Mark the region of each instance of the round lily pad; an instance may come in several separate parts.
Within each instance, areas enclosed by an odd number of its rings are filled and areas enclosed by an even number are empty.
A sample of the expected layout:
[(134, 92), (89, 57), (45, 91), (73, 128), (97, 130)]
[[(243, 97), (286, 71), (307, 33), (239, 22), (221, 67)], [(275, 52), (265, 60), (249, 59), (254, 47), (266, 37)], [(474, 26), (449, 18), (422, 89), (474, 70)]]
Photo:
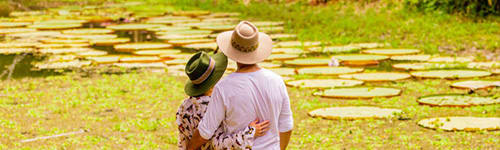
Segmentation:
[(468, 57), (434, 57), (429, 60), (429, 62), (449, 62), (447, 63), (452, 62), (470, 62), (474, 60), (474, 58)]
[(40, 49), (36, 52), (43, 54), (62, 54), (79, 53), (89, 51), (94, 51), (94, 49), (88, 48), (82, 48), (77, 47), (73, 48), (54, 48)]
[(139, 30), (145, 30), (153, 28), (159, 28), (165, 25), (155, 24), (121, 24), (119, 25), (111, 25), (106, 27), (106, 28), (114, 30), (122, 31)]
[(486, 71), (478, 70), (431, 70), (427, 71), (414, 71), (410, 72), (411, 75), (415, 77), (422, 78), (443, 78), (450, 79), (463, 78), (482, 77), (491, 75), (491, 73)]
[[(349, 76), (350, 78), (365, 81), (393, 81), (407, 79), (411, 77), (411, 75), (406, 73), (385, 72), (384, 72), (376, 72), (372, 73), (360, 73), (352, 74)], [(343, 76), (341, 77), (345, 77), (347, 76)]]
[(374, 87), (353, 87), (349, 88), (339, 88), (326, 90), (322, 92), (318, 92), (313, 95), (318, 95), (323, 97), (334, 98), (345, 98), (352, 99), (365, 98), (384, 97), (388, 97), (397, 96), (401, 94), (401, 90), (399, 89), (392, 88)]
[(86, 43), (80, 43), (72, 44), (74, 43), (71, 43), (67, 44), (40, 44), (36, 45), (36, 48), (44, 49), (45, 48), (63, 48), (80, 47), (90, 47), (90, 44)]
[(202, 21), (208, 23), (226, 23), (224, 22), (231, 23), (236, 23), (241, 19), (237, 18), (205, 18), (207, 19), (203, 19)]
[(28, 25), (29, 25), (33, 24), (29, 22), (0, 22), (0, 28), (13, 28), (20, 27), (24, 27)]
[(258, 27), (273, 26), (279, 26), (284, 25), (284, 22), (280, 21), (254, 21), (251, 23)]
[(500, 81), (496, 81), (478, 80), (470, 80), (468, 81), (464, 81), (456, 82), (451, 85), (451, 87), (459, 88), (472, 89), (480, 89), (493, 87), (498, 86), (500, 86)]
[(302, 49), (298, 48), (273, 48), (272, 51), (273, 54), (301, 54), (305, 52)]
[(151, 24), (163, 24), (168, 25), (181, 24), (195, 22), (200, 22), (200, 20), (196, 19), (182, 19), (172, 20), (156, 19), (149, 19), (151, 20), (147, 20), (146, 23)]
[(160, 58), (165, 59), (187, 59), (187, 60), (194, 54), (181, 53), (179, 54), (163, 54), (159, 56)]
[(179, 40), (169, 40), (168, 43), (173, 45), (176, 46), (181, 46), (189, 44), (202, 43), (207, 43), (214, 42), (214, 40), (212, 39), (183, 39)]
[(299, 55), (295, 54), (273, 54), (269, 56), (266, 60), (267, 61), (282, 61), (295, 59), (299, 57)]
[(367, 49), (369, 50), (364, 50), (361, 52), (368, 54), (385, 55), (389, 56), (400, 55), (404, 55), (415, 54), (421, 52), (420, 50), (416, 49)]
[(98, 56), (86, 57), (86, 59), (90, 60), (95, 63), (100, 64), (106, 64), (118, 62), (120, 58), (120, 56), (110, 55), (106, 56)]
[(34, 32), (38, 30), (30, 28), (0, 28), (0, 34), (7, 34), (22, 33)]
[(347, 120), (364, 119), (378, 119), (395, 117), (395, 114), (403, 112), (401, 110), (397, 109), (381, 108), (377, 107), (359, 106), (354, 106), (352, 107), (334, 107), (317, 109), (312, 111), (308, 113), (309, 116), (314, 117), (320, 117), (320, 118), (336, 120), (343, 119)]
[(34, 28), (40, 30), (62, 30), (66, 29), (77, 28), (82, 27), (82, 24), (33, 24), (35, 25), (30, 25), (29, 28)]
[(293, 68), (270, 68), (267, 70), (269, 70), (281, 76), (291, 76), (296, 74), (295, 69)]
[(141, 63), (154, 62), (158, 62), (162, 60), (159, 57), (155, 56), (128, 56), (126, 57), (120, 57), (119, 62), (130, 63)]
[(285, 61), (284, 64), (288, 65), (301, 67), (314, 66), (328, 66), (328, 65), (331, 60), (327, 58), (305, 58), (303, 59), (298, 59)]
[(60, 38), (75, 39), (81, 39), (96, 40), (100, 40), (113, 39), (119, 37), (115, 34), (97, 34), (79, 35), (69, 35), (66, 34), (62, 35), (55, 35), (54, 37)]
[(137, 63), (113, 63), (113, 67), (114, 66), (125, 68), (156, 68), (161, 69), (168, 68), (166, 67), (168, 66), (161, 62), (149, 63), (139, 63), (135, 62)]
[(208, 11), (197, 10), (195, 11), (177, 11), (172, 13), (172, 15), (177, 16), (189, 16), (194, 17), (208, 15), (211, 13)]
[(109, 54), (105, 51), (101, 51), (96, 50), (92, 51), (88, 51), (76, 53), (76, 55), (83, 57), (94, 56), (103, 56)]
[(78, 44), (83, 43), (88, 44), (89, 42), (89, 40), (83, 39), (41, 39), (40, 41), (44, 43), (51, 44), (71, 44), (80, 43)]
[(368, 49), (379, 48), (388, 46), (391, 44), (385, 43), (356, 43), (354, 44), (350, 44), (350, 46), (358, 47), (362, 49)]
[(0, 54), (6, 55), (15, 54), (30, 53), (31, 53), (36, 50), (32, 48), (0, 48)]
[(500, 74), (500, 69), (493, 69), (490, 71), (494, 74)]
[(73, 60), (75, 61), (63, 62), (59, 62), (43, 63), (39, 63), (35, 64), (35, 68), (40, 69), (70, 69), (81, 68), (81, 67), (90, 65), (92, 63), (89, 61), (85, 61)]
[(203, 30), (208, 30), (216, 32), (227, 31), (233, 30), (235, 27), (235, 25), (216, 25), (212, 26), (196, 26), (195, 28)]
[(357, 68), (345, 67), (314, 67), (312, 68), (304, 68), (298, 69), (298, 74), (302, 74), (317, 75), (334, 75), (347, 74), (361, 72), (365, 69), (361, 68)]
[(218, 45), (214, 42), (210, 42), (212, 43), (200, 43), (192, 44), (184, 45), (183, 47), (191, 49), (200, 50), (214, 50), (216, 49)]
[(323, 43), (319, 42), (305, 41), (306, 42), (296, 41), (286, 41), (284, 42), (278, 42), (273, 44), (275, 48), (276, 47), (279, 47), (277, 48), (282, 47), (308, 47), (319, 46)]
[(80, 35), (97, 34), (108, 34), (113, 33), (113, 30), (107, 29), (103, 29), (94, 28), (90, 29), (78, 29), (66, 30), (62, 31), (63, 34)]
[(424, 105), (436, 106), (445, 107), (465, 107), (479, 105), (483, 105), (496, 104), (500, 103), (500, 98), (485, 97), (473, 96), (457, 94), (440, 94), (438, 95), (433, 95), (421, 97), (417, 100), (418, 103)]
[(191, 27), (183, 26), (163, 26), (159, 27), (155, 27), (146, 29), (149, 31), (156, 32), (166, 32), (171, 31), (186, 30), (191, 30)]
[(444, 117), (432, 118), (424, 119), (419, 121), (418, 124), (419, 125), (426, 128), (435, 129), (440, 129), (446, 131), (471, 131), (488, 130), (486, 131), (499, 130), (500, 128), (500, 118), (496, 117), (471, 117), (455, 116), (452, 116), (448, 117)]
[(146, 50), (134, 51), (133, 54), (138, 55), (139, 55), (156, 56), (170, 54), (176, 54), (181, 53), (181, 50), (171, 49), (165, 49), (163, 50)]
[(192, 39), (197, 39), (204, 38), (208, 37), (208, 34), (167, 34), (169, 35), (158, 36), (157, 39), (165, 40), (169, 41), (170, 40), (175, 40)]
[(6, 36), (11, 37), (28, 38), (43, 37), (55, 37), (61, 34), (60, 32), (56, 31), (37, 31), (33, 32), (29, 32), (19, 33), (9, 34)]
[(471, 62), (467, 64), (467, 68), (478, 69), (496, 68), (500, 68), (500, 61), (493, 61), (489, 62)]
[(440, 69), (447, 69), (460, 68), (464, 68), (468, 65), (464, 64), (456, 63), (401, 63), (399, 64), (394, 64), (392, 67), (396, 69), (409, 70), (423, 70)]
[(128, 43), (126, 44), (122, 44), (114, 45), (114, 49), (117, 51), (124, 52), (131, 52), (139, 50), (143, 50), (158, 49), (166, 49), (172, 47), (172, 45), (171, 44), (161, 43)]
[(40, 43), (24, 42), (1, 42), (0, 44), (0, 48), (27, 48), (34, 47)]
[(125, 43), (130, 42), (130, 39), (128, 38), (111, 38), (107, 39), (94, 39), (89, 42), (97, 46), (111, 46), (119, 44), (121, 44)]
[(284, 27), (271, 26), (269, 27), (261, 27), (259, 28), (259, 32), (270, 33), (280, 33), (284, 31)]
[(168, 60), (163, 62), (164, 64), (169, 65), (185, 65), (188, 61), (188, 59), (175, 59), (171, 60)]
[(360, 85), (364, 83), (363, 81), (355, 80), (335, 79), (306, 79), (304, 80), (300, 80), (290, 81), (286, 82), (286, 84), (293, 87), (306, 88), (317, 88), (322, 89), (326, 88), (345, 87), (350, 87)]
[(341, 61), (374, 61), (378, 61), (385, 60), (389, 58), (388, 56), (373, 55), (361, 54), (350, 54), (348, 55), (336, 55), (332, 56), (332, 57), (337, 59)]
[(428, 61), (431, 57), (431, 55), (419, 54), (421, 55), (407, 55), (393, 56), (390, 58), (391, 60), (400, 61)]
[(258, 63), (259, 68), (260, 67), (267, 68), (277, 68), (281, 67), (281, 64), (272, 63), (268, 62), (262, 62)]
[(83, 20), (45, 20), (43, 21), (35, 22), (35, 24), (82, 24), (87, 22), (89, 21)]
[(346, 45), (348, 46), (335, 46), (319, 47), (309, 48), (309, 51), (315, 53), (350, 53), (359, 51), (361, 48), (353, 46)]
[(177, 34), (182, 34), (180, 35), (185, 34), (208, 34), (212, 33), (212, 31), (206, 30), (171, 30), (173, 31), (157, 32), (156, 31), (156, 35), (160, 35)]
[(270, 34), (269, 36), (273, 39), (290, 39), (297, 38), (297, 35), (293, 34)]

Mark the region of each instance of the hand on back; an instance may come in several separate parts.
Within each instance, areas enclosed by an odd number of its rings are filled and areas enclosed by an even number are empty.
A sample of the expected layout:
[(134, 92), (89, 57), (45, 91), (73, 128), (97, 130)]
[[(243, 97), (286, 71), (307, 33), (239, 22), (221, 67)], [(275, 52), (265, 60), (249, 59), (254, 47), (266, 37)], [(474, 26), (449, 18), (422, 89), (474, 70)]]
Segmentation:
[(269, 129), (270, 122), (267, 120), (259, 123), (259, 119), (257, 117), (257, 119), (252, 122), (251, 122), (249, 126), (254, 128), (256, 129), (255, 133), (255, 137), (259, 137), (265, 135), (265, 134)]

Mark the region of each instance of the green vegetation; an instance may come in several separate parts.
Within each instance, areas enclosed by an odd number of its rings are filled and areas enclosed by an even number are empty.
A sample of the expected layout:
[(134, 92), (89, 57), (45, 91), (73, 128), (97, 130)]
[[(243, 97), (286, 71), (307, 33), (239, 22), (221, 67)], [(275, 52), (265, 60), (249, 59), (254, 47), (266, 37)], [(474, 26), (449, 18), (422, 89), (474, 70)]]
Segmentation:
[(423, 11), (427, 11), (442, 10), (449, 13), (461, 13), (466, 14), (472, 16), (479, 16), (496, 15), (500, 15), (500, 2), (492, 0), (405, 0), (406, 4), (410, 7), (413, 7)]
[(333, 2), (325, 6), (309, 6), (308, 4), (301, 2), (287, 4), (261, 3), (252, 3), (248, 6), (228, 0), (219, 0), (216, 6), (211, 0), (203, 1), (173, 0), (166, 2), (184, 10), (198, 9), (229, 12), (227, 11), (241, 12), (244, 18), (251, 20), (256, 18), (265, 20), (286, 21), (286, 32), (297, 33), (300, 40), (318, 40), (340, 45), (344, 44), (366, 42), (387, 42), (391, 44), (395, 47), (423, 49), (426, 53), (450, 52), (450, 55), (455, 55), (457, 51), (462, 51), (473, 48), (480, 49), (486, 49), (497, 53), (500, 46), (499, 40), (500, 26), (496, 17), (470, 19), (457, 15), (452, 15), (436, 11), (431, 11), (427, 13), (418, 12), (405, 8), (402, 2), (387, 0), (374, 2), (360, 1), (352, 1), (342, 0), (337, 2)]

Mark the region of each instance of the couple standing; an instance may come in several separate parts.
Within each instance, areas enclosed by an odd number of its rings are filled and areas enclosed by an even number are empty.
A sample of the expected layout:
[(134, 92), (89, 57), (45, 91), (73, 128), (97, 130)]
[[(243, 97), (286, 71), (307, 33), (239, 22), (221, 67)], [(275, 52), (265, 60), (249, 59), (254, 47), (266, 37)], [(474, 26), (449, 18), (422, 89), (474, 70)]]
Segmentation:
[[(220, 52), (211, 56), (203, 52), (196, 53), (188, 62), (186, 66), (186, 73), (190, 79), (185, 86), (185, 92), (189, 97), (181, 105), (176, 115), (176, 122), (179, 128), (179, 149), (251, 149), (274, 150), (285, 149), (289, 142), (293, 126), (293, 121), (289, 98), (285, 84), (280, 76), (268, 70), (260, 68), (257, 64), (265, 59), (271, 54), (272, 46), (272, 39), (264, 33), (260, 33), (252, 23), (244, 21), (237, 25), (234, 31), (224, 32), (218, 35), (216, 39)], [(237, 62), (237, 71), (220, 80), (227, 66), (227, 57)]]

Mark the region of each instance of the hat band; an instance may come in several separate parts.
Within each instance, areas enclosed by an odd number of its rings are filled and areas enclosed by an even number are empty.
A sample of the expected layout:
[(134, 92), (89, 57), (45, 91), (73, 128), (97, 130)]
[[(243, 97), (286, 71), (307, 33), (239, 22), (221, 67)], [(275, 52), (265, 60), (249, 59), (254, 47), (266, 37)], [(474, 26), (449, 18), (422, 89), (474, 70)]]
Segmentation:
[(198, 78), (197, 79), (190, 81), (194, 84), (199, 84), (203, 83), (207, 78), (208, 80), (208, 78), (213, 71), (215, 67), (215, 62), (211, 57), (210, 59), (209, 66), (205, 72)]
[(231, 43), (232, 47), (242, 52), (251, 52), (255, 51), (258, 47), (259, 44), (258, 43), (254, 45), (249, 46), (245, 46), (241, 45), (235, 41), (236, 40), (231, 39)]

